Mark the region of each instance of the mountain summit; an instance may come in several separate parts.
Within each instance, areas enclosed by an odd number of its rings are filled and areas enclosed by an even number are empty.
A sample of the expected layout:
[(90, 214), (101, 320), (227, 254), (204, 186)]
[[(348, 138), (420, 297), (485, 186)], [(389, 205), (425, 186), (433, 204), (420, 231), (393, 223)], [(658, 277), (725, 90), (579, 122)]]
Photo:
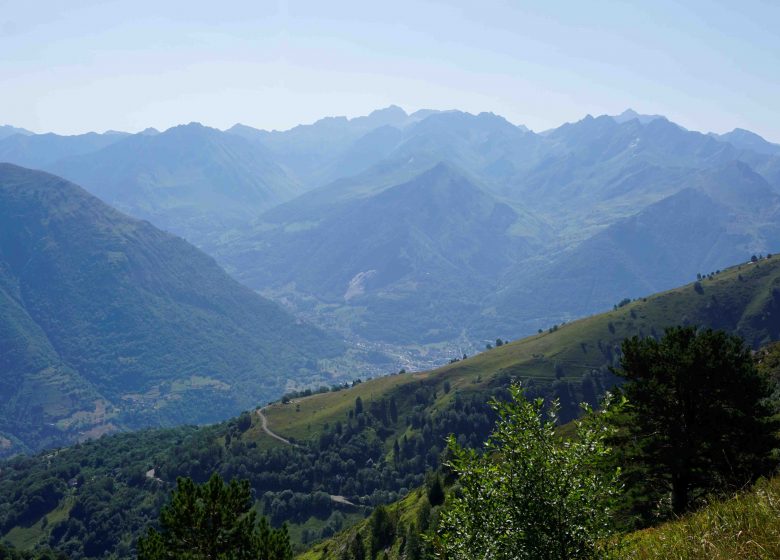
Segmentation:
[(628, 108), (620, 114), (612, 117), (616, 122), (621, 123), (627, 122), (636, 119), (642, 124), (646, 124), (657, 119), (665, 119), (666, 117), (659, 115), (651, 115), (641, 114), (630, 108)]

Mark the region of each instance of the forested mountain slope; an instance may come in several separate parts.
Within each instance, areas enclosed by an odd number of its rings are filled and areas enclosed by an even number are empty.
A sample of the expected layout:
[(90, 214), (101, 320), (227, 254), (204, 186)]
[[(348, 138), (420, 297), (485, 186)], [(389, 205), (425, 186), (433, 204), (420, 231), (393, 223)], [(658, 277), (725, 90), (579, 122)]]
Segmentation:
[[(619, 306), (613, 311), (549, 329), (534, 336), (506, 344), (433, 371), (393, 375), (310, 396), (293, 396), (262, 411), (247, 413), (227, 423), (209, 427), (156, 430), (104, 438), (57, 452), (15, 459), (0, 466), (0, 532), (12, 542), (26, 546), (47, 542), (75, 557), (98, 557), (111, 550), (122, 558), (132, 556), (135, 537), (155, 518), (177, 476), (190, 476), (202, 482), (215, 470), (227, 477), (249, 478), (263, 511), (275, 524), (290, 521), (292, 537), (300, 544), (327, 536), (361, 519), (372, 505), (392, 502), (423, 483), (425, 470), (437, 467), (445, 436), (454, 432), (462, 445), (478, 446), (493, 427), (494, 418), (484, 403), (492, 396), (503, 398), (511, 379), (521, 379), (531, 396), (556, 396), (561, 399), (563, 420), (573, 417), (581, 400), (592, 401), (615, 381), (607, 369), (619, 359), (619, 343), (628, 335), (657, 336), (666, 325), (691, 324), (720, 328), (740, 334), (754, 347), (780, 337), (780, 258), (772, 257), (730, 268), (696, 283)], [(268, 429), (291, 443), (274, 438), (263, 429), (263, 415)]]
[[(638, 118), (618, 124), (610, 117), (589, 118), (537, 136), (492, 116), (441, 112), (403, 130), (406, 139), (388, 159), (355, 177), (334, 182), (269, 211), (215, 249), (215, 255), (236, 277), (267, 295), (287, 301), (313, 321), (368, 340), (399, 345), (422, 343), (472, 351), (496, 334), (519, 336), (546, 324), (588, 315), (625, 297), (636, 297), (666, 289), (755, 253), (767, 253), (779, 244), (777, 187), (740, 158), (745, 154), (735, 147), (710, 136), (687, 131), (660, 117), (643, 124)], [(479, 200), (440, 186), (440, 168), (454, 169), (480, 193)], [(487, 200), (502, 212), (491, 216), (482, 209)], [(438, 157), (459, 165), (432, 164)], [(413, 363), (423, 359), (406, 349)], [(514, 164), (490, 167), (500, 159)], [(420, 308), (429, 310), (423, 318), (416, 313)], [(435, 306), (427, 293), (436, 293)]]
[[(744, 163), (734, 162), (718, 168), (699, 172), (689, 179), (689, 187), (647, 207), (636, 215), (620, 220), (572, 249), (563, 252), (541, 267), (517, 266), (509, 276), (506, 285), (493, 299), (501, 324), (516, 325), (517, 330), (533, 329), (539, 317), (548, 317), (557, 322), (578, 317), (627, 297), (633, 298), (658, 291), (679, 282), (680, 278), (695, 278), (697, 274), (708, 274), (752, 254), (759, 254), (780, 246), (780, 196), (767, 182)], [(518, 308), (524, 309), (526, 316), (502, 311)]]
[(37, 449), (126, 427), (214, 421), (281, 394), (290, 383), (315, 381), (323, 377), (317, 360), (339, 354), (343, 343), (295, 319), (280, 307), (232, 280), (213, 260), (184, 241), (116, 211), (78, 187), (52, 175), (0, 163), (0, 403), (0, 441), (3, 454), (28, 448)]

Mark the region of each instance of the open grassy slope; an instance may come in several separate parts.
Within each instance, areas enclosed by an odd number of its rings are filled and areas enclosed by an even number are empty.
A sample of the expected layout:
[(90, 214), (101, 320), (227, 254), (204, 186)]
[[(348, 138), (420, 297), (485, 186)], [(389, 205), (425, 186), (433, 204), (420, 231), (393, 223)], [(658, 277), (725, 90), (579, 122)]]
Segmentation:
[[(626, 304), (606, 313), (589, 317), (501, 347), (433, 371), (368, 381), (350, 390), (304, 398), (287, 405), (275, 404), (265, 410), (273, 431), (298, 437), (338, 418), (358, 396), (365, 400), (422, 380), (443, 385), (445, 381), (460, 392), (476, 390), (507, 374), (527, 381), (550, 382), (557, 377), (572, 381), (604, 366), (608, 353), (614, 358), (620, 341), (627, 336), (660, 334), (665, 326), (690, 324), (720, 328), (738, 333), (755, 348), (777, 338), (780, 317), (780, 258), (772, 257), (758, 262), (738, 265), (695, 283)], [(779, 479), (775, 479), (746, 494), (724, 502), (716, 502), (704, 510), (673, 523), (630, 535), (619, 557), (644, 559), (677, 558), (750, 558), (761, 559), (776, 558), (780, 540), (778, 530)], [(355, 538), (367, 541), (370, 528), (368, 519), (317, 544), (298, 557), (302, 560), (339, 559)], [(391, 514), (398, 516), (400, 526), (408, 528), (425, 501), (424, 490), (418, 489), (387, 507)], [(389, 559), (402, 558), (403, 528), (387, 552)], [(434, 408), (444, 409), (456, 390), (438, 398)]]
[(727, 500), (713, 502), (705, 508), (675, 521), (656, 527), (639, 531), (628, 536), (621, 557), (634, 560), (684, 559), (689, 560), (767, 560), (780, 558), (780, 476), (769, 480), (759, 481), (752, 490)]
[[(780, 257), (774, 256), (759, 262), (737, 265), (701, 281), (635, 301), (608, 312), (575, 321), (434, 370), (373, 379), (346, 390), (297, 399), (288, 404), (275, 403), (265, 409), (270, 429), (282, 436), (303, 439), (318, 435), (324, 425), (343, 419), (358, 397), (367, 402), (385, 397), (421, 381), (435, 385), (439, 396), (428, 413), (445, 408), (458, 392), (466, 393), (484, 389), (501, 377), (549, 384), (557, 380), (579, 383), (583, 376), (611, 365), (616, 358), (620, 343), (625, 337), (661, 334), (665, 327), (683, 324), (692, 324), (727, 330), (738, 334), (755, 348), (780, 336)], [(448, 394), (443, 391), (446, 382), (452, 389)]]

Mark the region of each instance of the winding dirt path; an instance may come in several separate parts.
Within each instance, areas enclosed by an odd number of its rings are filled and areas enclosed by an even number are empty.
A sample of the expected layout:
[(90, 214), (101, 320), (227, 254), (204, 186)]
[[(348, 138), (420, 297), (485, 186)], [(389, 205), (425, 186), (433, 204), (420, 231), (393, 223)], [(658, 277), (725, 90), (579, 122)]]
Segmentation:
[(262, 429), (266, 434), (275, 439), (289, 445), (296, 447), (300, 447), (300, 446), (277, 434), (270, 430), (268, 426), (267, 418), (264, 414), (262, 408), (256, 410), (257, 413), (261, 421), (261, 425)]

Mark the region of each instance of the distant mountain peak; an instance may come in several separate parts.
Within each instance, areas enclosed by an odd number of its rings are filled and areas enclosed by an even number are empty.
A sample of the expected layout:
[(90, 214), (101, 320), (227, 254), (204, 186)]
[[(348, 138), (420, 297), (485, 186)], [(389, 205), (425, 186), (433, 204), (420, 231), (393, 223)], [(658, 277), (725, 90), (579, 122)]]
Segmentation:
[(736, 128), (731, 131), (723, 134), (709, 133), (710, 136), (720, 141), (729, 143), (738, 149), (749, 150), (762, 154), (775, 155), (780, 154), (780, 144), (771, 143), (756, 133), (742, 128)]
[(658, 119), (667, 119), (663, 115), (651, 114), (641, 114), (631, 108), (628, 108), (619, 115), (611, 116), (612, 119), (621, 124), (633, 120), (637, 120), (642, 124), (647, 124)]
[(190, 123), (177, 125), (171, 128), (177, 129), (192, 128), (190, 129), (205, 128), (210, 128), (197, 121), (191, 121)]
[(449, 188), (456, 185), (460, 188), (466, 188), (466, 190), (478, 192), (480, 190), (469, 176), (456, 165), (449, 161), (441, 160), (432, 167), (418, 175), (406, 183), (424, 187), (436, 189), (445, 186)]
[(460, 174), (451, 163), (443, 160), (437, 163), (427, 171), (423, 173), (423, 176), (429, 176), (427, 177), (438, 176), (449, 176), (460, 175)]
[(213, 128), (196, 121), (190, 122), (191, 123), (177, 125), (169, 128), (158, 134), (169, 136), (171, 135), (193, 133), (204, 134), (219, 132), (218, 129)]
[(399, 126), (404, 124), (408, 120), (408, 115), (403, 109), (396, 105), (390, 105), (390, 106), (372, 111), (368, 116), (364, 116), (348, 119), (349, 123), (354, 124), (366, 124), (371, 127), (388, 126)]
[(496, 114), (492, 112), (482, 112), (477, 115), (477, 117), (486, 121), (493, 121), (500, 122), (501, 124), (505, 124), (512, 125), (505, 117)]
[(36, 134), (32, 132), (23, 128), (20, 128), (9, 125), (0, 125), (0, 139), (15, 135), (17, 134), (25, 136), (31, 136)]
[(753, 213), (761, 212), (765, 208), (770, 208), (776, 206), (778, 197), (771, 185), (758, 173), (746, 163), (738, 160), (734, 160), (717, 167), (701, 171), (694, 185), (700, 191), (705, 193), (713, 199), (724, 204), (733, 210), (749, 211)]
[(402, 108), (396, 105), (392, 104), (387, 107), (375, 110), (371, 112), (368, 116), (369, 118), (373, 117), (393, 115), (396, 116), (407, 117), (408, 115)]
[(726, 138), (759, 144), (768, 144), (780, 148), (780, 145), (771, 143), (758, 134), (749, 130), (741, 128), (735, 128), (730, 132), (729, 132), (719, 136)]
[(237, 135), (242, 136), (246, 138), (254, 138), (258, 136), (263, 136), (269, 134), (268, 131), (260, 129), (247, 125), (240, 123), (236, 123), (231, 127), (224, 130), (224, 132)]
[(421, 109), (414, 112), (409, 115), (410, 119), (416, 120), (420, 120), (432, 115), (441, 112), (433, 109)]

